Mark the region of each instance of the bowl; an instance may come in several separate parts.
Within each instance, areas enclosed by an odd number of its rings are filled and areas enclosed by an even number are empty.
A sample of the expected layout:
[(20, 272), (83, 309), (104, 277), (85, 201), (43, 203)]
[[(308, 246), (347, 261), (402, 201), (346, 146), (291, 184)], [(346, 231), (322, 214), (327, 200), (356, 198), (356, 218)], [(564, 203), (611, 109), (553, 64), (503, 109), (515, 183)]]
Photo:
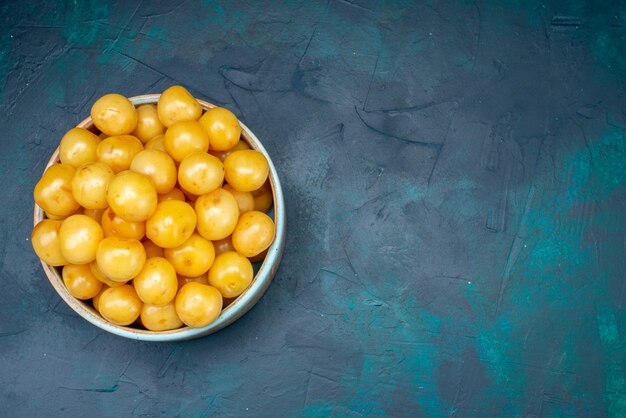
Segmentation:
[[(275, 226), (275, 237), (249, 288), (223, 310), (218, 318), (210, 324), (202, 328), (195, 328), (185, 327), (174, 330), (157, 332), (116, 325), (105, 320), (89, 303), (74, 298), (65, 287), (61, 274), (61, 268), (56, 268), (48, 265), (42, 261), (44, 271), (53, 287), (64, 301), (79, 315), (92, 324), (103, 330), (119, 336), (137, 340), (157, 342), (168, 342), (186, 340), (205, 336), (215, 332), (233, 323), (251, 309), (260, 299), (271, 283), (279, 265), (285, 245), (286, 229), (285, 207), (282, 190), (277, 172), (269, 155), (259, 140), (247, 126), (240, 122), (242, 130), (242, 139), (246, 141), (251, 148), (262, 153), (269, 163), (269, 179), (273, 196), (273, 210)], [(128, 98), (136, 106), (144, 104), (156, 104), (161, 94), (149, 94)], [(34, 212), (34, 226), (45, 218), (43, 210), (35, 203)], [(76, 126), (97, 132), (90, 116)], [(59, 162), (59, 148), (57, 147), (45, 168)], [(216, 106), (212, 103), (197, 99), (204, 111)]]

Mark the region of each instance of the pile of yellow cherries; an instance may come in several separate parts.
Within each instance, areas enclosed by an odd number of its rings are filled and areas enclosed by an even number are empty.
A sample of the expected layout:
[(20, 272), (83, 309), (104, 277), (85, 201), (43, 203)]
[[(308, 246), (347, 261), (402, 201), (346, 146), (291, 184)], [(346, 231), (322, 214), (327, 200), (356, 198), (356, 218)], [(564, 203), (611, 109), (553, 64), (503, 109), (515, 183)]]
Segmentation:
[(123, 95), (108, 94), (98, 99), (91, 108), (91, 118), (99, 134), (80, 128), (72, 128), (62, 138), (59, 147), (59, 162), (50, 166), (35, 186), (34, 200), (47, 216), (33, 228), (32, 246), (44, 264), (61, 268), (63, 281), (69, 293), (79, 300), (90, 301), (103, 318), (114, 324), (162, 331), (176, 329), (182, 326), (203, 327), (217, 319), (223, 309), (249, 287), (254, 277), (252, 262), (262, 261), (275, 235), (274, 221), (266, 213), (272, 205), (272, 191), (268, 180), (269, 166), (265, 157), (241, 139), (241, 127), (236, 116), (227, 109), (218, 107), (203, 112), (199, 103), (183, 86), (172, 86), (162, 93), (157, 104), (134, 105)]

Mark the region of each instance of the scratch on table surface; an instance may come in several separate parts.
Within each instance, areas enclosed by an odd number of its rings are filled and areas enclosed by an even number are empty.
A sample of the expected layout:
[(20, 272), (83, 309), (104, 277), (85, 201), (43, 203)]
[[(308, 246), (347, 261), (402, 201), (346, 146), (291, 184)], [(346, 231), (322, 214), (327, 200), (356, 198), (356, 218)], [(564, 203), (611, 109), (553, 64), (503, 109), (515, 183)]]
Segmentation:
[(86, 343), (84, 344), (82, 349), (81, 350), (81, 351), (84, 350), (90, 345), (94, 342), (103, 334), (102, 332), (98, 332), (97, 334)]
[(622, 264), (622, 269), (621, 267), (622, 275), (622, 286), (620, 298), (620, 308), (623, 309), (626, 303), (626, 231), (623, 237), (622, 258), (621, 256)]
[(551, 18), (551, 28), (564, 27), (577, 27), (581, 26), (583, 22), (581, 17), (576, 16), (556, 15)]
[[(348, 265), (354, 276), (358, 277), (359, 276), (355, 268), (347, 251), (345, 242), (342, 245), (342, 249), (344, 253), (346, 261), (348, 264)], [(626, 241), (625, 244), (626, 246)]]
[(537, 370), (541, 372), (553, 374), (574, 376), (578, 376), (577, 372), (551, 367), (524, 362), (508, 361), (504, 363), (518, 366), (524, 368), (529, 368)]
[(437, 167), (441, 157), (443, 150), (443, 148), (444, 144), (442, 143), (441, 147), (438, 149), (436, 151), (435, 161), (434, 161), (427, 179), (427, 189), (430, 190), (431, 182), (435, 171)]
[(386, 303), (382, 301), (375, 299), (365, 298), (363, 301), (364, 304), (378, 307), (386, 305)]
[(429, 142), (412, 138), (402, 137), (382, 130), (374, 126), (363, 118), (363, 114), (368, 114), (387, 115), (392, 117), (414, 111), (411, 109), (395, 109), (380, 111), (367, 111), (360, 109), (356, 106), (354, 106), (355, 111), (360, 121), (369, 129), (385, 136), (402, 142), (408, 144), (422, 146), (427, 148), (440, 149), (442, 145), (440, 141)]
[(162, 76), (172, 80), (182, 85), (183, 83), (180, 81), (147, 63), (131, 55), (125, 53), (117, 49), (112, 49), (112, 51), (127, 58), (128, 59), (137, 63), (145, 67)]
[(350, 269), (351, 269), (357, 282), (362, 288), (371, 298), (369, 299), (365, 299), (366, 301), (370, 301), (370, 303), (365, 303), (374, 306), (381, 306), (386, 304), (381, 296), (376, 294), (376, 292), (372, 291), (369, 286), (364, 283), (360, 276), (356, 271), (344, 247), (344, 252), (346, 256), (346, 260)]
[(55, 106), (58, 108), (70, 113), (74, 115), (82, 115), (84, 108), (88, 105), (92, 103), (92, 100), (96, 93), (96, 91), (92, 90), (91, 94), (87, 95), (85, 99), (81, 100), (81, 102), (76, 105), (70, 105), (64, 106), (56, 104)]
[(552, 405), (556, 405), (560, 407), (560, 409), (565, 409), (569, 404), (569, 402), (563, 399), (557, 395), (549, 392), (544, 391), (537, 396), (541, 402), (539, 410), (539, 416), (543, 417), (553, 415), (549, 412), (553, 409), (548, 410), (544, 410), (544, 406), (547, 404)]
[[(7, 251), (7, 244), (8, 240), (4, 239), (0, 241), (0, 271), (2, 272), (6, 271), (4, 269)], [(7, 237), (7, 228), (8, 220), (4, 216), (0, 220), (0, 236)], [(0, 157), (0, 163), (4, 169), (7, 163), (4, 159), (9, 157)]]
[(138, 384), (127, 376), (124, 375), (117, 380), (118, 384), (121, 383), (125, 383), (133, 386), (137, 388), (139, 394), (146, 395), (147, 395), (146, 391), (145, 391), (141, 388), (139, 384)]
[[(338, 317), (345, 314), (342, 312), (332, 312), (324, 310), (314, 308), (307, 306), (297, 299), (294, 299), (293, 302), (302, 308), (306, 312), (313, 314), (314, 316), (331, 317)], [(287, 346), (291, 348), (298, 347), (303, 347), (296, 344), (288, 344)]]
[(168, 370), (171, 366), (174, 361), (175, 361), (176, 357), (181, 350), (181, 346), (177, 346), (179, 347), (174, 348), (170, 353), (162, 364), (157, 374), (157, 377), (161, 378), (165, 376)]
[(361, 156), (358, 158), (363, 161), (367, 166), (366, 170), (365, 170), (367, 174), (376, 174), (374, 180), (368, 182), (365, 188), (366, 191), (369, 190), (377, 184), (385, 171), (385, 166), (379, 163), (374, 162), (367, 159)]
[(16, 331), (0, 332), (0, 338), (15, 336), (22, 334), (29, 330), (31, 328), (24, 328)]
[(471, 282), (471, 279), (463, 276), (461, 275), (453, 275), (455, 276), (447, 275), (440, 275), (433, 277), (436, 279), (444, 279), (461, 281), (467, 283)]
[(232, 100), (235, 107), (236, 107), (237, 111), (237, 112), (240, 116), (246, 123), (250, 123), (246, 119), (245, 112), (244, 114), (243, 110), (245, 107), (240, 105), (239, 101), (235, 96), (235, 95), (231, 86), (234, 86), (234, 84), (228, 80), (229, 79), (224, 78), (224, 84), (225, 88)]
[(89, 392), (106, 393), (111, 393), (116, 392), (119, 388), (120, 387), (116, 384), (114, 385), (109, 387), (97, 388), (79, 388), (63, 386), (59, 386), (58, 388), (72, 391)]
[(513, 361), (495, 361), (487, 358), (479, 357), (478, 360), (482, 363), (498, 367), (505, 366), (505, 365), (523, 369), (532, 369), (542, 373), (554, 374), (555, 375), (576, 377), (578, 374), (572, 371), (559, 369), (545, 366)]
[[(260, 69), (268, 59), (267, 57), (263, 57), (260, 61), (250, 66), (243, 68), (234, 67), (229, 65), (222, 65), (219, 69), (219, 74), (224, 78), (236, 86), (244, 90), (251, 92), (259, 92), (264, 90), (260, 87), (256, 87), (252, 86), (253, 82), (252, 78), (256, 76)], [(235, 77), (232, 77), (232, 74), (238, 74), (249, 77), (248, 81), (250, 85), (247, 86)]]
[(292, 143), (296, 144), (305, 141), (309, 144), (315, 142), (321, 141), (330, 138), (338, 136), (341, 139), (343, 139), (343, 134), (345, 126), (343, 123), (338, 123), (321, 133), (317, 134), (312, 138), (305, 137), (297, 139)]
[(319, 373), (315, 373), (312, 368), (309, 375), (314, 376), (323, 380), (325, 380), (338, 384), (340, 382), (327, 376), (323, 375)]
[[(167, 2), (159, 3), (159, 5), (168, 5), (166, 6), (175, 5), (171, 9), (164, 11), (160, 11), (162, 12), (157, 11), (150, 13), (143, 14), (139, 14), (139, 16), (148, 19), (152, 18), (159, 17), (167, 16), (171, 14), (188, 2), (190, 0), (180, 0), (175, 2)], [(156, 3), (151, 3), (148, 4), (152, 6)]]
[(588, 138), (581, 123), (577, 121), (576, 120), (575, 118), (571, 118), (571, 120), (576, 126), (579, 130), (583, 139), (590, 163), (590, 167), (593, 168), (593, 158), (594, 154), (592, 149), (593, 145), (589, 139)]
[(139, 35), (157, 42), (161, 44), (167, 44), (173, 47), (177, 46), (177, 42), (171, 41), (169, 39), (165, 39), (161, 37), (144, 32), (143, 29), (145, 25), (145, 22), (144, 22), (137, 33)]
[(315, 35), (317, 28), (317, 22), (316, 25), (314, 25), (312, 32), (305, 47), (298, 64), (299, 67), (301, 65), (309, 49), (311, 43)]
[(432, 179), (441, 157), (446, 142), (449, 136), (452, 125), (453, 126), (456, 116), (457, 108), (453, 109), (452, 114), (440, 147), (436, 152), (435, 161), (434, 161), (427, 179), (427, 190), (430, 190), (431, 184)]
[(21, 25), (16, 25), (12, 26), (15, 28), (22, 29), (64, 29), (65, 27), (66, 26), (58, 25), (47, 25), (27, 24), (19, 24)]
[(118, 380), (123, 376), (124, 376), (126, 372), (129, 368), (132, 363), (135, 359), (137, 355), (136, 353), (129, 358), (124, 367), (122, 371), (119, 375), (117, 379)]
[(66, 304), (61, 302), (63, 302), (62, 298), (59, 301), (52, 310), (54, 312), (65, 317), (72, 318), (79, 318), (78, 314)]
[(349, 6), (353, 7), (370, 12), (373, 12), (373, 10), (371, 9), (356, 3), (356, 2), (349, 0), (339, 0), (340, 2)]
[(357, 212), (367, 206), (380, 200), (383, 200), (397, 193), (402, 192), (415, 186), (408, 184), (387, 192), (385, 192), (380, 194), (368, 200), (356, 208), (351, 211)]
[(482, 17), (479, 5), (476, 1), (472, 1), (474, 6), (477, 14), (478, 20), (478, 27), (476, 35), (476, 43), (475, 50), (473, 56), (472, 66), (471, 71), (474, 72), (476, 62), (479, 51), (482, 31)]
[(535, 188), (533, 183), (531, 183), (525, 200), (523, 212), (508, 253), (507, 258), (501, 279), (499, 288), (498, 299), (495, 312), (498, 314), (501, 307), (503, 297), (509, 282), (512, 269), (516, 262), (519, 255), (525, 244), (525, 239), (527, 236), (527, 231), (530, 213), (535, 194)]
[(511, 272), (512, 268), (516, 262), (522, 249), (524, 244), (524, 240), (520, 238), (516, 235), (514, 238), (509, 251), (503, 274), (500, 281), (497, 304), (496, 305), (495, 314), (497, 315), (500, 311), (502, 304), (503, 297), (510, 280)]
[(308, 51), (312, 41), (317, 31), (317, 28), (320, 22), (326, 15), (331, 0), (328, 0), (325, 7), (324, 12), (323, 10), (322, 15), (313, 25), (313, 27), (312, 32), (310, 36), (299, 61), (297, 67), (300, 67)]
[(308, 370), (307, 378), (304, 389), (304, 394), (302, 408), (303, 408), (308, 405), (309, 390), (310, 386), (311, 378), (311, 374), (314, 366), (313, 365), (309, 371)]
[(146, 85), (145, 91), (149, 94), (153, 92), (156, 86), (160, 84), (163, 80), (167, 79), (169, 77), (163, 76), (162, 76), (158, 78), (154, 82), (147, 86)]
[(366, 110), (368, 101), (373, 83), (379, 63), (381, 52), (379, 49), (377, 56), (373, 71), (372, 72), (367, 92), (365, 98), (363, 102), (363, 110)]
[(385, 114), (391, 116), (396, 116), (401, 114), (414, 113), (420, 111), (426, 110), (433, 107), (445, 104), (451, 104), (455, 106), (457, 105), (457, 101), (446, 99), (445, 100), (435, 101), (430, 101), (420, 104), (412, 106), (406, 107), (397, 107), (385, 109), (380, 109), (368, 111), (364, 109), (360, 109), (367, 113), (380, 113)]
[(130, 17), (125, 24), (121, 27), (113, 41), (103, 52), (103, 54), (105, 54), (112, 50), (115, 46), (119, 40), (119, 39), (124, 31), (129, 31), (128, 27), (137, 13), (139, 9), (143, 3), (144, 0), (140, 0)]
[(512, 168), (510, 163), (505, 164), (505, 174), (503, 178), (503, 184), (498, 201), (496, 203), (495, 208), (490, 208), (488, 212), (485, 227), (492, 232), (503, 232), (506, 227), (506, 223), (508, 202), (508, 198), (512, 173)]
[(463, 403), (460, 397), (462, 390), (466, 383), (465, 383), (463, 378), (464, 376), (462, 373), (456, 384), (456, 389), (454, 397), (451, 405), (448, 410), (448, 416), (454, 417), (457, 415), (458, 409)]

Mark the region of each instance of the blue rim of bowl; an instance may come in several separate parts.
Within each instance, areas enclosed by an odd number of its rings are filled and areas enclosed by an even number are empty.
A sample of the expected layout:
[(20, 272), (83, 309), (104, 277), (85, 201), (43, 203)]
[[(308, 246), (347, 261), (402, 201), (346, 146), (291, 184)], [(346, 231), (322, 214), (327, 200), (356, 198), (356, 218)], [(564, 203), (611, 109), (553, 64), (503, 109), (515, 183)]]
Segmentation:
[[(284, 198), (278, 174), (272, 160), (260, 141), (244, 123), (240, 122), (242, 129), (242, 136), (252, 148), (262, 153), (268, 161), (270, 169), (269, 178), (273, 196), (275, 231), (274, 240), (252, 283), (248, 289), (222, 311), (220, 315), (215, 321), (203, 328), (195, 328), (185, 327), (174, 330), (157, 332), (116, 325), (105, 320), (93, 307), (82, 301), (75, 299), (67, 290), (57, 269), (41, 262), (46, 275), (54, 288), (64, 301), (80, 316), (92, 324), (103, 330), (119, 336), (135, 340), (154, 342), (172, 342), (192, 339), (208, 335), (224, 328), (231, 324), (248, 312), (261, 298), (271, 283), (280, 263), (284, 249), (286, 237), (286, 220)], [(148, 94), (129, 98), (132, 103), (136, 106), (144, 104), (156, 104), (161, 94)], [(35, 203), (34, 208), (34, 226), (44, 219), (44, 211)], [(59, 161), (59, 151), (58, 146), (50, 159), (45, 169)], [(88, 129), (94, 125), (89, 117), (76, 126)], [(204, 111), (217, 106), (208, 102), (197, 99)]]

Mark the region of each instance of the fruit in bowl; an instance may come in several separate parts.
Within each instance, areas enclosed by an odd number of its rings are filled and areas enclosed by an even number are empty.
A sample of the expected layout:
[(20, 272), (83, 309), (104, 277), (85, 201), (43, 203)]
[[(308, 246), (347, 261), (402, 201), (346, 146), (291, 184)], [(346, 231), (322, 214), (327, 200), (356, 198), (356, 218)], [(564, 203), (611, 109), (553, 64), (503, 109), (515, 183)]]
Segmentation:
[[(182, 86), (172, 86), (161, 94), (128, 99), (118, 94), (106, 94), (93, 103), (90, 118), (66, 133), (34, 190), (35, 224), (32, 235), (32, 245), (52, 283), (66, 301), (86, 319), (112, 332), (141, 339), (146, 332), (185, 332), (184, 328), (198, 328), (201, 332), (179, 335), (170, 339), (183, 339), (211, 332), (229, 324), (245, 313), (264, 292), (275, 273), (284, 245), (284, 216), (280, 183), (269, 157), (256, 137), (228, 110), (197, 100)], [(241, 301), (238, 311), (223, 315), (227, 306), (236, 306)], [(270, 264), (263, 259), (273, 249)]]

